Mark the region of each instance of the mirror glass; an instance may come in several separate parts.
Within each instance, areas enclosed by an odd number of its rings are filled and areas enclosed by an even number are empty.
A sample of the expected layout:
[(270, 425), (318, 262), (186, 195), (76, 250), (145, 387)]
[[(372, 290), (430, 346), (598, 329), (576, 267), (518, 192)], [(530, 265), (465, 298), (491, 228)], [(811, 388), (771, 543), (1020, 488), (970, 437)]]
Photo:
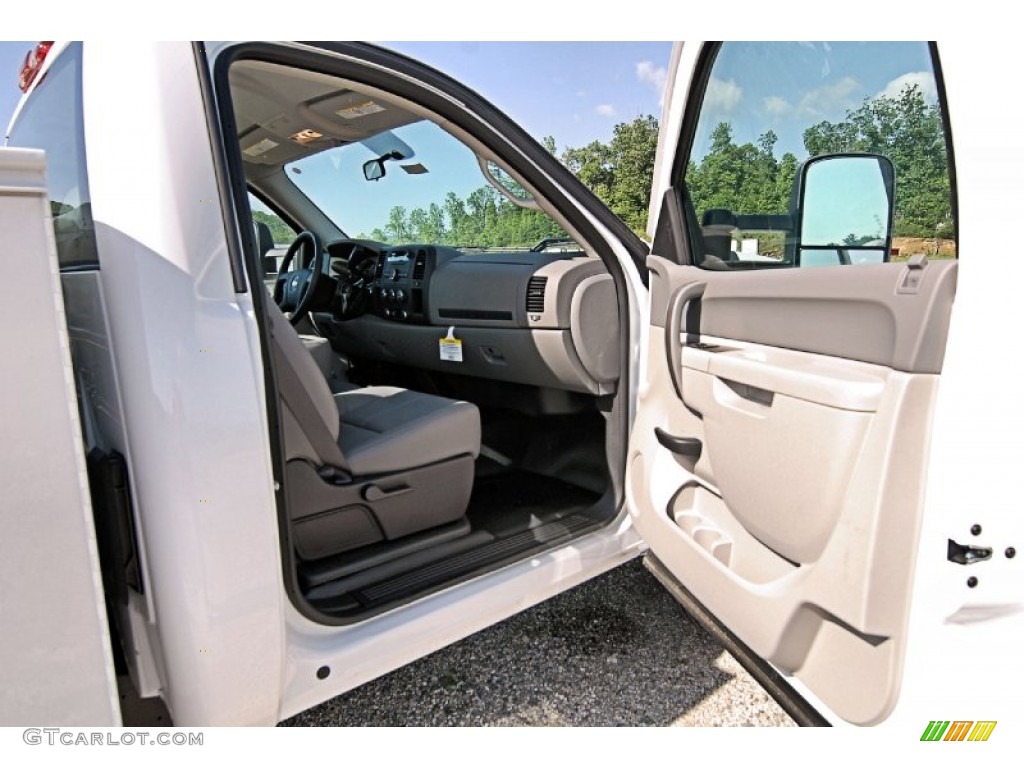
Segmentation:
[(375, 159), (363, 163), (363, 170), (364, 178), (368, 181), (375, 181), (384, 177), (386, 173), (383, 160)]
[(884, 254), (889, 237), (890, 197), (892, 166), (885, 158), (877, 156), (833, 156), (810, 162), (806, 170), (803, 194), (801, 240), (801, 247), (872, 248), (875, 254)]

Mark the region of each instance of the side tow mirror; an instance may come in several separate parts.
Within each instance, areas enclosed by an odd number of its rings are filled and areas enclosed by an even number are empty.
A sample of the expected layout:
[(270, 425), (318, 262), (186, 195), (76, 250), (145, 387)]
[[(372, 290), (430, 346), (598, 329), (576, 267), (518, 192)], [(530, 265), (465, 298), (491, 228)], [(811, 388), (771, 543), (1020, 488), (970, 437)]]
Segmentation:
[(832, 264), (880, 263), (889, 260), (894, 212), (894, 168), (890, 159), (882, 155), (863, 153), (843, 153), (817, 156), (804, 162), (797, 176), (793, 192), (796, 224), (794, 263), (805, 266)]

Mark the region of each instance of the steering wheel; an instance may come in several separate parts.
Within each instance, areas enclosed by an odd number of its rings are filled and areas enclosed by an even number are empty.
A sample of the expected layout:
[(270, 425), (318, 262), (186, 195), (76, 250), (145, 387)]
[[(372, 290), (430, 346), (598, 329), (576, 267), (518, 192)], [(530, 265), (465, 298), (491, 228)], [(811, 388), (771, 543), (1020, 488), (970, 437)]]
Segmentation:
[(336, 272), (337, 287), (333, 308), (336, 317), (343, 320), (352, 319), (365, 313), (368, 309), (373, 272), (377, 258), (369, 251), (356, 247), (352, 251), (344, 266), (332, 265), (332, 271)]
[[(275, 283), (273, 294), (274, 300), (282, 312), (289, 313), (291, 325), (297, 325), (308, 313), (310, 304), (322, 276), (326, 253), (322, 247), (318, 236), (313, 231), (305, 230), (300, 232), (288, 248)], [(305, 259), (306, 266), (290, 271), (289, 268), (303, 244), (307, 244), (312, 251), (312, 256)]]

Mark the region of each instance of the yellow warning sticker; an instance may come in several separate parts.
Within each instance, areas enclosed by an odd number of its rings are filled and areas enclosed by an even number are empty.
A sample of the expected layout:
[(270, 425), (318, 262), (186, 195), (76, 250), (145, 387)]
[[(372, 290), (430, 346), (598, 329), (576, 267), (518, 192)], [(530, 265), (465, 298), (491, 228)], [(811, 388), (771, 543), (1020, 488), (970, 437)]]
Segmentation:
[(445, 361), (462, 362), (463, 358), (462, 345), (462, 340), (458, 339), (454, 337), (454, 327), (449, 327), (446, 337), (439, 339), (440, 360)]

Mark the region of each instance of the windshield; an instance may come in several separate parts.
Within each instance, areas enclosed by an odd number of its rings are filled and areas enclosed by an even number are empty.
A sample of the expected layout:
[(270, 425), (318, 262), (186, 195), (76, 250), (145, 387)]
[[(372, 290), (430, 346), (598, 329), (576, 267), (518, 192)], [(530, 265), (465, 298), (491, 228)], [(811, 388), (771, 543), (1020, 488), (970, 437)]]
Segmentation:
[[(530, 248), (545, 240), (564, 241), (569, 237), (547, 214), (518, 206), (499, 193), (486, 179), (471, 149), (432, 122), (423, 120), (300, 159), (284, 165), (287, 177), (350, 237), (391, 243), (425, 243), (449, 245), (462, 248), (505, 249)], [(363, 164), (371, 163), (370, 175), (381, 177), (368, 181)]]

